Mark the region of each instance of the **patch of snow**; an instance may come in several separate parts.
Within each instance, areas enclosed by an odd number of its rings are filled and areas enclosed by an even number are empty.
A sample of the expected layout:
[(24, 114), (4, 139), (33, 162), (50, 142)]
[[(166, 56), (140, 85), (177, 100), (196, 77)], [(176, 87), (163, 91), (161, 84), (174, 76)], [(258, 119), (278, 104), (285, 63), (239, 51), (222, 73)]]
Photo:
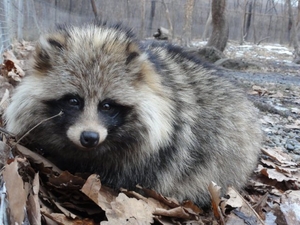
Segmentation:
[(268, 212), (266, 213), (265, 224), (268, 225), (277, 225), (276, 221), (277, 217), (272, 213), (274, 212)]
[(300, 221), (300, 205), (296, 203), (292, 203), (290, 204), (281, 204), (280, 207), (281, 211), (286, 215), (290, 215), (293, 211), (294, 216), (296, 217), (297, 221)]

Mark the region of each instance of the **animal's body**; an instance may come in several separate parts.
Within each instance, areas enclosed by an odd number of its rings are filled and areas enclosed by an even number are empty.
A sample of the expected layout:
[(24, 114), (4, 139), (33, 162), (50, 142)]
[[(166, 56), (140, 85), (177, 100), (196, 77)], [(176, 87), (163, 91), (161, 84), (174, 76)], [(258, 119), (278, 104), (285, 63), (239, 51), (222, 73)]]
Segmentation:
[(62, 115), (43, 122), (27, 135), (31, 146), (42, 149), (45, 155), (60, 167), (73, 172), (87, 172), (99, 174), (103, 184), (117, 189), (121, 187), (132, 189), (138, 184), (153, 189), (165, 195), (174, 197), (179, 200), (190, 199), (202, 206), (209, 202), (207, 187), (212, 180), (225, 189), (229, 184), (239, 188), (243, 187), (256, 165), (261, 141), (261, 133), (257, 115), (254, 108), (241, 91), (225, 79), (214, 74), (210, 66), (184, 53), (181, 48), (163, 43), (155, 42), (148, 44), (139, 42), (132, 33), (118, 26), (98, 25), (88, 25), (80, 27), (67, 27), (42, 36), (37, 45), (31, 70), (15, 90), (12, 101), (5, 114), (7, 129), (19, 138), (41, 121), (62, 112)]

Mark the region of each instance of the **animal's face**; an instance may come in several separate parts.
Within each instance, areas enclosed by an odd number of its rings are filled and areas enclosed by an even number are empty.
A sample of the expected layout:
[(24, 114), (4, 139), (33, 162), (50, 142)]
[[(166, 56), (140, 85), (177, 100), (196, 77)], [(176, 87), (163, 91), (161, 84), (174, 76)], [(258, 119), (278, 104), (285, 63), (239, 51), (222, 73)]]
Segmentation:
[(78, 94), (67, 94), (57, 100), (53, 100), (45, 101), (44, 103), (46, 107), (45, 110), (49, 117), (56, 115), (61, 111), (62, 115), (53, 119), (53, 122), (57, 128), (62, 129), (64, 134), (77, 146), (84, 149), (94, 148), (106, 140), (108, 134), (114, 135), (114, 132), (121, 132), (117, 130), (124, 125), (126, 118), (129, 118), (132, 110), (132, 106), (125, 106), (117, 103), (113, 100), (105, 98), (104, 100), (96, 98), (87, 98), (83, 97)]
[(162, 77), (158, 74), (153, 65), (149, 60), (147, 53), (140, 50), (138, 42), (127, 32), (115, 27), (89, 25), (85, 27), (70, 27), (41, 37), (37, 45), (31, 69), (28, 75), (17, 88), (6, 114), (7, 127), (9, 131), (20, 137), (37, 124), (43, 122), (30, 132), (34, 141), (44, 146), (59, 151), (71, 147), (81, 149), (97, 149), (102, 147), (108, 149), (139, 148), (143, 145), (147, 145), (146, 155), (150, 151), (158, 151), (158, 146), (162, 146), (169, 142), (169, 135), (173, 130), (172, 117), (174, 111), (166, 88), (162, 84)]
[(144, 93), (139, 90), (144, 86), (148, 86), (147, 82), (143, 81), (144, 62), (138, 47), (135, 43), (122, 33), (116, 36), (115, 30), (109, 30), (94, 27), (93, 29), (79, 30), (74, 29), (42, 37), (37, 48), (34, 67), (35, 73), (39, 75), (37, 79), (43, 80), (41, 89), (50, 95), (42, 97), (41, 102), (45, 105), (44, 112), (48, 117), (52, 117), (62, 111), (62, 116), (54, 118), (52, 122), (56, 124), (77, 147), (84, 149), (94, 148), (104, 142), (108, 137), (120, 134), (125, 122), (129, 125), (135, 110), (136, 102)]

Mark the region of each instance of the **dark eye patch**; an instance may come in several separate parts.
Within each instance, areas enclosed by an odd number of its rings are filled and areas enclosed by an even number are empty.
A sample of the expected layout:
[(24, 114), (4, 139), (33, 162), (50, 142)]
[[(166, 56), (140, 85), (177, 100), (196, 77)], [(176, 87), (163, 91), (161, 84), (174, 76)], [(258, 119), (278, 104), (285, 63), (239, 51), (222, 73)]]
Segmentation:
[(125, 63), (127, 65), (134, 59), (139, 56), (139, 53), (135, 52), (131, 52), (128, 56)]
[(57, 100), (53, 100), (47, 101), (44, 103), (47, 104), (52, 110), (57, 111), (59, 110), (64, 112), (65, 113), (75, 113), (76, 111), (80, 111), (83, 109), (84, 105), (84, 101), (80, 96), (71, 94), (68, 94)]
[(57, 41), (53, 39), (49, 38), (48, 41), (51, 45), (59, 49), (63, 49), (63, 45)]
[(111, 100), (105, 100), (101, 102), (100, 102), (98, 106), (98, 112), (101, 119), (107, 126), (108, 127), (115, 127), (120, 126), (124, 123), (126, 115), (127, 115), (130, 109), (130, 107), (121, 105)]
[(98, 109), (101, 114), (111, 117), (115, 117), (119, 114), (122, 109), (122, 106), (115, 103), (115, 102), (108, 100), (102, 101), (104, 102), (99, 103)]

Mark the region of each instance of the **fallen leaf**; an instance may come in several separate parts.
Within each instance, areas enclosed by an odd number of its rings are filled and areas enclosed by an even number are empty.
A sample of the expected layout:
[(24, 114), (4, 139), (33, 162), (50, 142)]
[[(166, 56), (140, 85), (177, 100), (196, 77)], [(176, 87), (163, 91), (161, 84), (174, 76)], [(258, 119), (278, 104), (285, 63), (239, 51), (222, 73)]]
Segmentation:
[(111, 202), (115, 201), (117, 194), (112, 190), (108, 188), (101, 185), (101, 182), (98, 175), (94, 174), (93, 174), (91, 175), (90, 175), (85, 183), (81, 189), (81, 193), (82, 192), (98, 205), (102, 210), (106, 211), (111, 208)]
[(280, 149), (276, 148), (263, 148), (261, 149), (264, 154), (268, 156), (276, 162), (274, 163), (279, 163), (279, 165), (284, 166), (297, 166), (297, 163), (293, 162), (291, 156), (285, 153)]
[(11, 163), (5, 166), (3, 173), (3, 179), (5, 183), (6, 188), (8, 197), (8, 204), (10, 212), (10, 220), (11, 224), (22, 224), (22, 221), (23, 223), (25, 217), (24, 210), (26, 206), (27, 197), (29, 193), (29, 185), (28, 183), (24, 183), (21, 177), (18, 172), (20, 161), (19, 163), (17, 159), (14, 159)]
[(160, 194), (155, 191), (150, 189), (142, 188), (141, 186), (137, 185), (137, 188), (141, 189), (148, 197), (151, 197), (163, 203), (171, 208), (174, 208), (180, 206), (180, 205), (177, 200), (169, 197), (166, 197)]
[(156, 215), (170, 217), (178, 218), (188, 220), (193, 220), (198, 219), (197, 215), (191, 214), (186, 211), (183, 207), (175, 207), (177, 208), (168, 209), (170, 210), (160, 208), (156, 208), (153, 214)]
[(19, 152), (27, 158), (33, 161), (34, 163), (38, 164), (42, 164), (46, 167), (52, 168), (55, 172), (60, 173), (62, 172), (58, 167), (42, 156), (36, 153), (21, 145), (17, 144), (15, 145), (14, 141), (13, 143), (11, 143), (12, 146), (16, 146), (16, 147)]
[(39, 173), (36, 173), (33, 180), (32, 185), (32, 189), (31, 187), (30, 193), (28, 197), (27, 204), (27, 212), (29, 220), (31, 225), (39, 225), (41, 221), (41, 216), (39, 200), (39, 195), (38, 197), (39, 191), (39, 185), (40, 187), (39, 180)]
[(209, 185), (208, 190), (211, 196), (212, 206), (213, 211), (215, 218), (223, 224), (225, 223), (224, 220), (224, 218), (220, 210), (219, 205), (221, 201), (220, 197), (221, 195), (221, 187), (216, 184), (217, 183), (211, 182)]
[(57, 176), (53, 176), (49, 177), (49, 183), (57, 188), (59, 188), (61, 187), (65, 189), (79, 189), (85, 182), (85, 180), (80, 177), (76, 176), (72, 174), (67, 171), (63, 171)]
[(228, 199), (225, 199), (220, 203), (221, 207), (220, 207), (224, 215), (227, 215), (225, 219), (226, 224), (259, 224), (264, 225), (264, 223), (257, 213), (256, 212), (249, 204), (233, 187), (229, 187), (227, 193)]
[(138, 200), (134, 198), (130, 198), (125, 195), (124, 193), (120, 193), (117, 198), (113, 201), (111, 203), (111, 209), (107, 209), (106, 212), (106, 216), (108, 220), (109, 221), (104, 221), (99, 224), (104, 225), (132, 224), (150, 224), (154, 222), (153, 217), (153, 213), (155, 210), (154, 208), (150, 207), (147, 203), (142, 200)]

